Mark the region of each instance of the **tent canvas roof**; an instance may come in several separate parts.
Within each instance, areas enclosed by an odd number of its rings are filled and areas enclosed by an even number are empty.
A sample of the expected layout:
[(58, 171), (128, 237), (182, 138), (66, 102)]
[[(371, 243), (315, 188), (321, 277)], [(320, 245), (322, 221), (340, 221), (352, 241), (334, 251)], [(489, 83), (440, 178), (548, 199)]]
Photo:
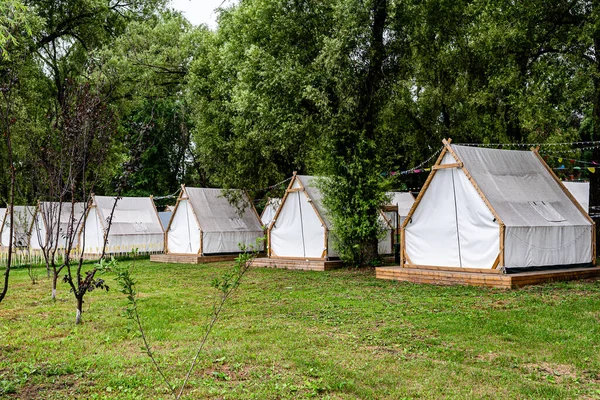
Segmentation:
[(391, 196), (391, 205), (398, 205), (398, 214), (401, 216), (407, 216), (411, 208), (415, 201), (414, 196), (409, 192), (390, 192), (387, 194)]
[(456, 145), (450, 145), (491, 205), (506, 226), (554, 226), (558, 223), (566, 225), (591, 225), (588, 220), (566, 194), (561, 186), (543, 164), (535, 153), (531, 151), (503, 150), (472, 147)]
[[(185, 191), (188, 196), (190, 204), (196, 216), (201, 229), (204, 232), (262, 232), (261, 222), (252, 207), (246, 206), (240, 213), (234, 205), (230, 204), (227, 198), (223, 194), (222, 189), (199, 188), (185, 187)], [(242, 193), (244, 200), (251, 204), (246, 194)]]
[(173, 213), (171, 212), (173, 211), (164, 211), (158, 213), (162, 225), (164, 230), (166, 230), (168, 226)]
[(331, 227), (331, 223), (324, 208), (322, 200), (322, 194), (316, 186), (316, 180), (319, 177), (304, 175), (296, 175), (297, 179), (299, 179), (302, 184), (305, 188), (312, 202), (318, 211), (323, 221), (326, 225), (329, 230)]
[(7, 208), (0, 208), (0, 229), (1, 229), (4, 222), (5, 217), (7, 213)]
[[(132, 235), (155, 234), (161, 234), (164, 232), (152, 200), (150, 197), (123, 197), (118, 200), (114, 212), (109, 235)], [(105, 226), (110, 215), (114, 204), (115, 198), (110, 196), (94, 196), (94, 203), (98, 209), (99, 217)]]
[[(65, 201), (60, 209), (59, 226), (60, 232), (66, 232), (70, 223), (71, 215), (71, 209), (72, 203)], [(59, 209), (59, 202), (40, 202), (40, 208), (45, 218), (54, 218)], [(87, 204), (80, 202), (74, 203), (73, 222), (73, 228), (75, 229), (83, 223), (83, 215)]]

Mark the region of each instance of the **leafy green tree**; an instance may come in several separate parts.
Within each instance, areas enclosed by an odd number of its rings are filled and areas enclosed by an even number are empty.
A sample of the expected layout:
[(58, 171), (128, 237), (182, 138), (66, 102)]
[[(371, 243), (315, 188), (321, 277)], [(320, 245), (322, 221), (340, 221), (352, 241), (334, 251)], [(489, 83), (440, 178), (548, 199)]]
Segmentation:
[(323, 145), (320, 141), (319, 103), (327, 101), (325, 96), (315, 88), (323, 78), (315, 63), (324, 44), (325, 35), (332, 27), (332, 2), (253, 0), (243, 0), (238, 6), (225, 11), (220, 15), (218, 32), (204, 34), (190, 69), (187, 93), (189, 103), (193, 108), (195, 153), (206, 184), (211, 186), (256, 188), (267, 186), (291, 176), (293, 170), (308, 171), (312, 168), (310, 158), (313, 148)]
[(13, 148), (15, 127), (18, 121), (18, 88), (24, 64), (23, 60), (27, 45), (30, 41), (39, 21), (23, 4), (16, 0), (10, 0), (0, 4), (0, 121), (0, 131), (4, 140), (0, 146), (2, 153), (0, 160), (3, 166), (3, 171), (9, 172), (3, 177), (6, 183), (4, 192), (9, 211), (6, 218), (10, 225), (8, 248), (7, 261), (4, 270), (4, 275), (0, 292), (0, 302), (4, 299), (8, 291), (10, 270), (11, 270), (14, 237), (13, 233), (15, 217), (14, 211), (16, 180), (16, 171), (15, 152)]
[[(150, 20), (130, 23), (126, 28), (124, 34), (99, 53), (102, 74), (114, 84), (113, 102), (121, 111), (121, 135), (124, 146), (120, 150), (122, 155), (121, 166), (114, 171), (115, 178), (127, 172), (128, 180), (124, 195), (147, 195), (159, 193), (172, 193), (185, 181), (189, 182), (193, 176), (193, 166), (190, 160), (190, 112), (183, 91), (197, 36), (204, 34), (205, 28), (195, 29), (177, 13), (165, 12)], [(110, 187), (105, 187), (104, 191), (110, 191)]]

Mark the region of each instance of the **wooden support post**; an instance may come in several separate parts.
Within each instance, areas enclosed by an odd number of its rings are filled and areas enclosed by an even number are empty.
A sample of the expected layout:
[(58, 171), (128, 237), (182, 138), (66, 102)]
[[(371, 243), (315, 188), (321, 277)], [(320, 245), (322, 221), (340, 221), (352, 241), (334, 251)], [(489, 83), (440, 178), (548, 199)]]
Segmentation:
[(504, 223), (500, 225), (499, 234), (499, 254), (498, 263), (494, 268), (494, 269), (498, 267), (504, 267), (505, 265), (505, 256), (504, 258), (505, 251), (505, 234), (506, 232)]

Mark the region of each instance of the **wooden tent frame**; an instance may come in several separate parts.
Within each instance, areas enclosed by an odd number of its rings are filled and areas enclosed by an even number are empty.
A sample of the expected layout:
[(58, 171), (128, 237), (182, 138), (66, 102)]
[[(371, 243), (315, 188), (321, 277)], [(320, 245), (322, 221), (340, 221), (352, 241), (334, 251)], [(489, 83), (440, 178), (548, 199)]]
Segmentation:
[[(452, 138), (442, 140), (444, 146), (433, 167), (427, 179), (409, 212), (401, 228), (400, 237), (401, 243), (400, 266), (404, 268), (416, 268), (433, 269), (455, 271), (462, 271), (467, 270), (472, 272), (501, 273), (501, 268), (505, 266), (505, 234), (506, 228), (504, 223), (485, 195), (482, 191), (451, 146)], [(494, 217), (499, 226), (499, 253), (490, 269), (480, 269), (449, 266), (425, 266), (413, 264), (406, 252), (405, 243), (405, 230), (408, 224), (411, 220), (425, 193), (428, 189), (438, 169), (458, 168), (462, 170)], [(577, 208), (592, 225), (592, 258), (591, 262), (595, 263), (596, 256), (595, 233), (595, 223), (583, 209), (556, 175), (539, 154), (538, 149), (532, 149), (532, 151), (540, 162), (558, 184), (566, 195)], [(451, 154), (456, 162), (449, 164), (440, 164), (447, 153)]]
[[(328, 244), (329, 236), (329, 229), (323, 218), (314, 204), (301, 180), (299, 179), (296, 171), (294, 171), (292, 178), (281, 201), (281, 203), (270, 224), (267, 231), (267, 257), (275, 259), (298, 259), (320, 261), (329, 261), (330, 258), (328, 254), (329, 248)], [(312, 257), (287, 257), (274, 255), (271, 244), (271, 232), (290, 193), (294, 193), (295, 192), (303, 192), (309, 204), (311, 204), (312, 208), (316, 214), (320, 221), (324, 230), (324, 249), (320, 258)], [(293, 188), (293, 186), (296, 181), (300, 184), (300, 188)]]
[[(182, 184), (180, 193), (176, 202), (174, 210), (168, 225), (164, 232), (164, 253), (177, 256), (193, 256), (195, 254), (179, 253), (173, 253), (169, 251), (168, 244), (168, 232), (169, 232), (176, 213), (179, 207), (181, 201), (186, 200), (189, 202), (189, 195), (186, 190), (185, 184)], [(190, 202), (189, 204), (193, 215), (198, 227), (200, 231), (200, 246), (198, 251), (195, 255), (198, 256), (204, 256), (203, 247), (203, 233), (202, 226)], [(249, 195), (244, 189), (243, 193), (249, 201), (250, 208), (251, 208), (253, 213), (259, 222), (259, 225), (262, 226), (261, 220), (253, 203), (250, 199)]]

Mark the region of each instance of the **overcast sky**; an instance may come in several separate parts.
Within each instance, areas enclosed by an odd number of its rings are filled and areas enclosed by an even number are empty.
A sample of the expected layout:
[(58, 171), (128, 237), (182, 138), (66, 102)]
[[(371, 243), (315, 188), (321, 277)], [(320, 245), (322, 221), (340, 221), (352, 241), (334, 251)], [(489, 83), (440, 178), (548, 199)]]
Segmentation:
[(192, 24), (197, 25), (204, 23), (208, 25), (213, 30), (216, 26), (216, 22), (217, 14), (215, 9), (220, 6), (226, 7), (230, 5), (235, 4), (237, 0), (171, 0), (171, 7), (176, 9), (182, 11), (184, 15)]

